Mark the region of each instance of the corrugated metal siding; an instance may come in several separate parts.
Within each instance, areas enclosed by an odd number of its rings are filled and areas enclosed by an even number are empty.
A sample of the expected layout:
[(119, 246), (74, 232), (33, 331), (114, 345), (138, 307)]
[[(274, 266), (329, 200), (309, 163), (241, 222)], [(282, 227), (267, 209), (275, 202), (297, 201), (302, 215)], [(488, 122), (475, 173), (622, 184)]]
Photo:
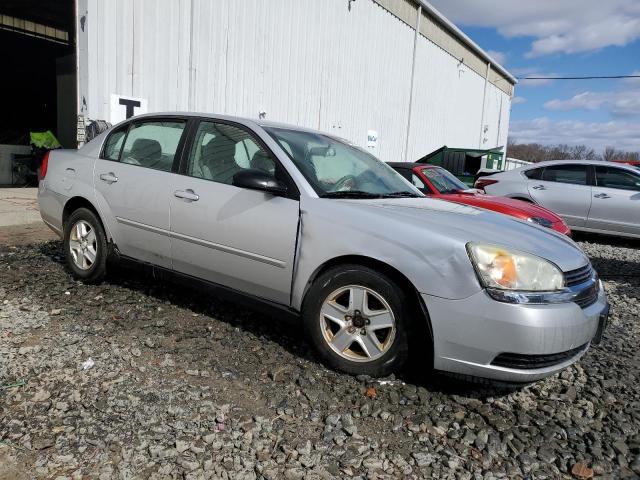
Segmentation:
[(419, 37), (416, 62), (416, 83), (409, 141), (410, 146), (408, 160), (415, 160), (444, 145), (455, 147), (477, 147), (479, 140), (484, 83), (484, 79), (466, 66), (458, 63), (445, 51), (424, 37)]
[[(134, 2), (127, 0), (82, 0), (87, 2), (88, 17), (87, 28), (88, 58), (80, 66), (80, 75), (86, 74), (86, 86), (80, 86), (82, 96), (86, 96), (88, 117), (109, 119), (110, 94), (115, 93), (148, 99), (149, 111), (186, 110), (215, 112), (256, 118), (264, 110), (268, 119), (322, 129), (365, 147), (367, 130), (377, 130), (380, 139), (374, 153), (388, 161), (404, 159), (414, 35), (414, 28), (378, 4), (406, 2), (402, 0), (363, 0), (353, 4), (349, 12), (346, 0), (299, 1), (295, 0), (138, 0)], [(461, 75), (456, 59), (424, 37), (419, 37), (409, 157), (415, 158), (444, 144), (477, 146), (479, 141), (483, 78), (469, 68)]]
[[(420, 30), (421, 34), (451, 55), (458, 61), (462, 63), (484, 77), (486, 70), (487, 63), (468, 47), (462, 43), (432, 18), (426, 14), (423, 14)], [(509, 95), (512, 93), (512, 85), (507, 78), (503, 76), (499, 71), (492, 70), (488, 80)]]
[[(477, 53), (473, 51), (441, 25), (436, 19), (431, 17), (427, 12), (423, 11), (420, 29), (421, 34), (479, 74), (484, 75), (486, 63)], [(414, 28), (416, 24), (415, 17), (419, 3), (412, 0), (373, 0), (381, 6), (410, 26)], [(493, 71), (489, 81), (509, 95), (513, 94), (513, 86), (507, 78), (498, 71)]]
[(487, 131), (483, 133), (481, 148), (493, 148), (507, 145), (508, 129), (510, 113), (510, 97), (494, 85), (489, 84), (486, 97), (484, 124), (488, 127)]

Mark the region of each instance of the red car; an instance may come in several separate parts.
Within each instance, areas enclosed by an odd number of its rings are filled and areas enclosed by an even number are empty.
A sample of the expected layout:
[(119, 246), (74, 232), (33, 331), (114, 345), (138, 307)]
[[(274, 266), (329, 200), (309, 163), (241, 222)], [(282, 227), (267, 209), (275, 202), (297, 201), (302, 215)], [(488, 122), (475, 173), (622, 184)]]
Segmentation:
[(626, 164), (639, 168), (640, 168), (640, 160), (613, 160), (614, 162)]
[(451, 173), (443, 168), (435, 165), (411, 163), (392, 162), (388, 164), (425, 194), (432, 197), (485, 209), (508, 215), (524, 220), (529, 221), (554, 230), (565, 235), (571, 236), (571, 231), (563, 219), (549, 210), (538, 205), (505, 197), (490, 196), (469, 188)]

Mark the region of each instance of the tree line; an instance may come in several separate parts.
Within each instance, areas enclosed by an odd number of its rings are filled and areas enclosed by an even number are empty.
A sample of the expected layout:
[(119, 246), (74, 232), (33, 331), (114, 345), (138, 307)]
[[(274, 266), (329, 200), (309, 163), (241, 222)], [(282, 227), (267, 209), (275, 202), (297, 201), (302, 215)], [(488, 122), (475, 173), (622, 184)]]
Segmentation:
[(564, 144), (554, 145), (544, 145), (536, 143), (520, 143), (515, 139), (509, 137), (507, 151), (508, 157), (533, 162), (537, 162), (549, 160), (565, 160), (570, 159), (593, 160), (616, 161), (623, 161), (640, 160), (640, 152), (624, 151), (608, 146), (600, 153), (591, 148), (584, 145), (568, 145)]

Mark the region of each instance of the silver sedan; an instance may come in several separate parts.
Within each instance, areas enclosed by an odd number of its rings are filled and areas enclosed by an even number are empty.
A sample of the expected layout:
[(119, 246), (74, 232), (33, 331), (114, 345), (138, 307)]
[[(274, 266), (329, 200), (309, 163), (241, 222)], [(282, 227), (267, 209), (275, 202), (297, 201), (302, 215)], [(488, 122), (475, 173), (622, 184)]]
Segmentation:
[(579, 359), (605, 329), (608, 306), (600, 281), (583, 252), (568, 238), (529, 223), (498, 214), (427, 198), (388, 166), (366, 152), (317, 131), (238, 118), (187, 113), (143, 115), (115, 126), (77, 151), (54, 151), (43, 161), (39, 191), (40, 211), (45, 222), (63, 238), (69, 271), (88, 283), (104, 279), (109, 254), (149, 265), (181, 279), (196, 279), (210, 286), (212, 292), (224, 292), (296, 315), (319, 357), (334, 368), (353, 374), (386, 375), (403, 367), (410, 345), (423, 353), (426, 368), (507, 381), (529, 382), (559, 371)]
[(479, 179), (475, 186), (484, 189), (487, 194), (511, 197), (536, 203), (553, 211), (563, 217), (572, 230), (640, 238), (640, 171), (632, 166), (613, 162), (591, 161), (552, 161), (539, 163), (519, 169), (503, 172)]

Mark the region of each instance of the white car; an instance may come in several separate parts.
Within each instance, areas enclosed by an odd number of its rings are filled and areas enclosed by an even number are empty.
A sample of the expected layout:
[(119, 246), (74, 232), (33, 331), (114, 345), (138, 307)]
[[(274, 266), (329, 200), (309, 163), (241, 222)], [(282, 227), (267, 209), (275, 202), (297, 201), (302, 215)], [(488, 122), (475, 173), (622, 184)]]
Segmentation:
[(480, 178), (474, 186), (489, 194), (508, 197), (536, 203), (560, 215), (573, 231), (582, 231), (629, 237), (640, 238), (640, 171), (632, 166), (612, 162), (572, 160), (542, 162), (518, 169), (499, 173), (491, 176)]

